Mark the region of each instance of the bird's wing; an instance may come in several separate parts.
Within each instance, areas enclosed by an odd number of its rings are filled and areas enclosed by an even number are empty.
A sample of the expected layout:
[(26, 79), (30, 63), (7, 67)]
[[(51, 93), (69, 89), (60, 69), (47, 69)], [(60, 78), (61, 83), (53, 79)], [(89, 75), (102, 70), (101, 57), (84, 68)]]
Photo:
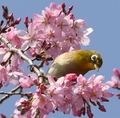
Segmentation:
[[(55, 63), (51, 65), (47, 72), (47, 75), (52, 75), (54, 77), (58, 76), (60, 71), (61, 71), (61, 65), (59, 63)], [(58, 72), (58, 70), (59, 70), (59, 71)]]

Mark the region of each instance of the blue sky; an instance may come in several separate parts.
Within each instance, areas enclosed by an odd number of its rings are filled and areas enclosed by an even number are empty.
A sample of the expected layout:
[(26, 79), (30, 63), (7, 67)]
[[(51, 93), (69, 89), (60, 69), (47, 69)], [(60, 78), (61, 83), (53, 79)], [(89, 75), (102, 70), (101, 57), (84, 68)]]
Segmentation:
[[(102, 68), (98, 71), (100, 72), (92, 71), (90, 72), (84, 76), (89, 77), (93, 74), (106, 76), (104, 82), (110, 80), (112, 75), (113, 75), (112, 70), (115, 67), (119, 69), (120, 69), (120, 27), (120, 13), (119, 15), (120, 7), (120, 0), (102, 0), (98, 1), (90, 0), (73, 0), (75, 1), (70, 0), (66, 0), (62, 1), (63, 0), (57, 0), (53, 1), (47, 0), (42, 1), (38, 0), (31, 1), (29, 0), (22, 1), (12, 0), (11, 1), (5, 0), (1, 0), (0, 2), (0, 6), (5, 5), (7, 5), (9, 9), (9, 12), (13, 12), (15, 17), (15, 18), (22, 17), (22, 21), (20, 25), (19, 24), (18, 29), (25, 29), (24, 25), (22, 24), (25, 16), (27, 16), (32, 19), (33, 15), (33, 14), (37, 13), (41, 14), (41, 10), (42, 10), (52, 2), (56, 2), (54, 3), (59, 4), (65, 2), (67, 8), (72, 5), (74, 6), (72, 13), (74, 13), (76, 19), (80, 18), (85, 20), (87, 24), (88, 27), (92, 27), (94, 31), (88, 36), (91, 40), (90, 45), (85, 47), (86, 46), (82, 46), (83, 49), (92, 49), (98, 51), (102, 55), (103, 59), (104, 62)], [(108, 103), (104, 103), (105, 108), (106, 106), (107, 112), (105, 113), (100, 112), (97, 107), (92, 107), (92, 111), (94, 114), (94, 118), (113, 118), (113, 117), (117, 118), (120, 114), (119, 109), (120, 111), (120, 101), (115, 97), (108, 99), (111, 101)], [(8, 118), (12, 113), (13, 115), (14, 105), (15, 101), (20, 98), (18, 96), (16, 97), (11, 97), (11, 99), (10, 100), (6, 100), (1, 106), (0, 104), (0, 112), (4, 113)], [(71, 115), (63, 115), (65, 114), (58, 112), (53, 113), (55, 114), (51, 114), (47, 117), (50, 118), (73, 118), (73, 116)], [(10, 90), (12, 86), (11, 85), (8, 89), (5, 88), (1, 90), (5, 91), (9, 91)], [(110, 90), (116, 93), (120, 91), (115, 90), (111, 89)], [(0, 10), (0, 15), (2, 12), (2, 7)], [(87, 116), (83, 116), (82, 118), (87, 118)], [(0, 17), (0, 21), (2, 19), (1, 15)]]

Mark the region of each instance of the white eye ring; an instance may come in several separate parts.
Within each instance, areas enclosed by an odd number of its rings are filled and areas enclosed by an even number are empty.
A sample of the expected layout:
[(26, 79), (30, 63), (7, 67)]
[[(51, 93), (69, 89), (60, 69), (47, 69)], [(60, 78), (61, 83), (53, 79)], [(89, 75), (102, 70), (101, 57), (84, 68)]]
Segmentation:
[(91, 60), (95, 62), (97, 60), (98, 56), (96, 55), (92, 55), (91, 58)]

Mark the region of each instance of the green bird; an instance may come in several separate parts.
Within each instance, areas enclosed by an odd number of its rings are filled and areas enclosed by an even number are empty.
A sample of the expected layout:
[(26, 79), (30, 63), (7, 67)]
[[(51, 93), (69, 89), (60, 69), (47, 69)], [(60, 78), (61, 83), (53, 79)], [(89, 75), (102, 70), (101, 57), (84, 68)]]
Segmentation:
[(101, 67), (103, 63), (101, 55), (97, 52), (93, 50), (74, 50), (76, 51), (66, 52), (62, 54), (57, 57), (56, 58), (50, 66), (47, 72), (47, 75), (50, 75), (56, 78), (58, 78), (62, 76), (64, 76), (69, 73), (76, 73), (78, 75), (80, 74), (85, 75), (88, 71), (92, 70), (96, 70), (98, 71), (100, 67)]

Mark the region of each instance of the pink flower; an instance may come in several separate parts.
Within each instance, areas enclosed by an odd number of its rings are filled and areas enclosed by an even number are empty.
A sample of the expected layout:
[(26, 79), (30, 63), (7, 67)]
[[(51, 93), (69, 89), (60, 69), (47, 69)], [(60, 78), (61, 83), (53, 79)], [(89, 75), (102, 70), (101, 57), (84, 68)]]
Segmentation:
[(82, 89), (78, 88), (77, 88), (73, 91), (75, 95), (73, 95), (72, 100), (72, 107), (76, 109), (77, 111), (81, 109), (83, 107), (84, 103), (83, 99), (84, 97), (83, 98), (83, 93)]
[(120, 81), (114, 76), (112, 76), (111, 81), (107, 81), (109, 82), (105, 83), (113, 87), (114, 88), (120, 88)]
[(41, 93), (42, 90), (37, 89), (36, 93), (33, 95), (32, 108), (33, 110), (39, 108), (40, 111), (43, 111), (42, 115), (43, 113), (43, 115), (47, 115), (51, 112), (53, 112), (56, 108), (55, 104), (54, 104), (50, 98), (48, 97), (49, 96)]
[(61, 5), (58, 5), (58, 7), (55, 3), (51, 3), (49, 7), (50, 8), (46, 7), (45, 9), (48, 14), (49, 12), (49, 15), (55, 17), (53, 16), (57, 17), (60, 13), (62, 10), (62, 9)]
[(2, 35), (7, 38), (14, 47), (19, 48), (20, 48), (23, 42), (23, 40), (18, 37), (17, 34), (18, 30), (16, 28), (12, 27), (9, 28), (10, 31), (5, 34), (4, 32)]
[(59, 17), (56, 18), (56, 24), (57, 28), (60, 28), (58, 29), (64, 32), (65, 33), (66, 31), (67, 33), (69, 28), (70, 28), (68, 24), (69, 20), (68, 22), (65, 18), (65, 14), (62, 12)]
[(17, 85), (19, 84), (19, 79), (20, 77), (25, 75), (24, 71), (23, 70), (10, 65), (8, 65), (7, 68), (7, 78), (8, 82), (9, 82), (16, 86)]
[(54, 25), (55, 19), (54, 17), (50, 17), (49, 14), (50, 13), (45, 12), (47, 11), (42, 10), (42, 15), (36, 14), (34, 14), (34, 18), (35, 20), (33, 21), (37, 22), (36, 26), (37, 30), (41, 31), (42, 30), (44, 32), (46, 28), (50, 25)]
[[(64, 106), (68, 104), (68, 100), (70, 104), (71, 99), (72, 100), (70, 96), (71, 96), (70, 90), (71, 92), (71, 87), (67, 87), (68, 83), (67, 85), (66, 82), (69, 83), (66, 81), (70, 81), (68, 80), (63, 77), (60, 78), (55, 82), (52, 77), (49, 77), (49, 80), (50, 84), (47, 89), (47, 92), (50, 97), (51, 95), (51, 100), (58, 106), (59, 106), (62, 111), (63, 107)], [(64, 110), (63, 111), (64, 113)]]
[(22, 31), (24, 30), (19, 30), (17, 31), (17, 35), (19, 38), (24, 40), (23, 44), (22, 42), (22, 47), (20, 47), (24, 50), (28, 48), (29, 47), (35, 47), (37, 43), (37, 38), (38, 38), (36, 34), (36, 30), (35, 32), (34, 27), (35, 23), (33, 22), (31, 23), (30, 23), (28, 28), (28, 32)]
[[(59, 42), (55, 42), (54, 45), (52, 45), (50, 49), (45, 52), (49, 55), (51, 55), (51, 57), (55, 58), (59, 55), (63, 53), (61, 49), (61, 43)], [(67, 46), (66, 45), (66, 47), (67, 47)]]
[(38, 14), (34, 14), (34, 18), (37, 23), (36, 26), (37, 29), (39, 29), (39, 31), (44, 29), (45, 28), (51, 23), (53, 22), (51, 21), (53, 20), (49, 19), (49, 15), (44, 11), (42, 11), (43, 15), (43, 16)]
[(30, 88), (32, 84), (32, 83), (30, 78), (26, 76), (27, 77), (22, 78), (24, 77), (20, 78), (19, 82), (20, 82), (21, 87), (26, 88)]
[[(17, 118), (19, 117), (19, 118), (31, 118), (32, 114), (31, 114), (31, 109), (30, 109), (30, 101), (28, 101), (26, 98), (22, 98), (15, 103), (15, 106), (17, 106), (18, 107), (18, 109), (14, 110), (14, 117)], [(19, 110), (18, 110), (19, 109)]]
[(106, 98), (108, 98), (113, 96), (115, 95), (107, 90), (111, 87), (109, 85), (105, 84), (104, 86), (103, 84), (102, 91), (102, 96)]
[(45, 32), (44, 33), (45, 37), (46, 35), (46, 40), (47, 42), (52, 44), (54, 47), (54, 45), (58, 40), (61, 36), (61, 31), (57, 29), (59, 28), (57, 28), (53, 25), (47, 27)]
[(47, 101), (46, 96), (43, 94), (38, 94), (40, 95), (36, 94), (33, 96), (33, 98), (32, 107), (37, 108), (38, 107), (42, 109), (44, 109), (45, 104), (46, 106)]
[(73, 23), (73, 26), (72, 27), (74, 30), (78, 35), (82, 34), (82, 31), (85, 27), (86, 29), (86, 24), (84, 20), (80, 19), (77, 20), (76, 19)]
[(86, 91), (85, 95), (86, 93), (88, 97), (89, 95), (89, 99), (92, 101), (96, 101), (100, 98), (102, 97), (102, 89), (101, 91), (102, 88), (100, 84), (92, 85), (93, 84), (89, 85), (89, 86), (86, 90)]
[(86, 78), (85, 78), (80, 74), (77, 78), (77, 80), (78, 84), (79, 84), (83, 87), (87, 85), (87, 81)]
[(89, 85), (94, 81), (95, 75), (95, 74), (91, 76), (88, 80), (83, 76), (81, 74), (77, 77), (77, 81), (78, 83), (82, 88), (87, 87), (89, 86), (87, 85)]
[(77, 76), (75, 73), (69, 73), (71, 74), (67, 74), (65, 77), (65, 79), (71, 81), (76, 80)]
[[(11, 59), (11, 66), (15, 68), (19, 68), (17, 67), (25, 62), (24, 61), (20, 56), (16, 54), (12, 54)], [(6, 60), (8, 58), (7, 56)]]

